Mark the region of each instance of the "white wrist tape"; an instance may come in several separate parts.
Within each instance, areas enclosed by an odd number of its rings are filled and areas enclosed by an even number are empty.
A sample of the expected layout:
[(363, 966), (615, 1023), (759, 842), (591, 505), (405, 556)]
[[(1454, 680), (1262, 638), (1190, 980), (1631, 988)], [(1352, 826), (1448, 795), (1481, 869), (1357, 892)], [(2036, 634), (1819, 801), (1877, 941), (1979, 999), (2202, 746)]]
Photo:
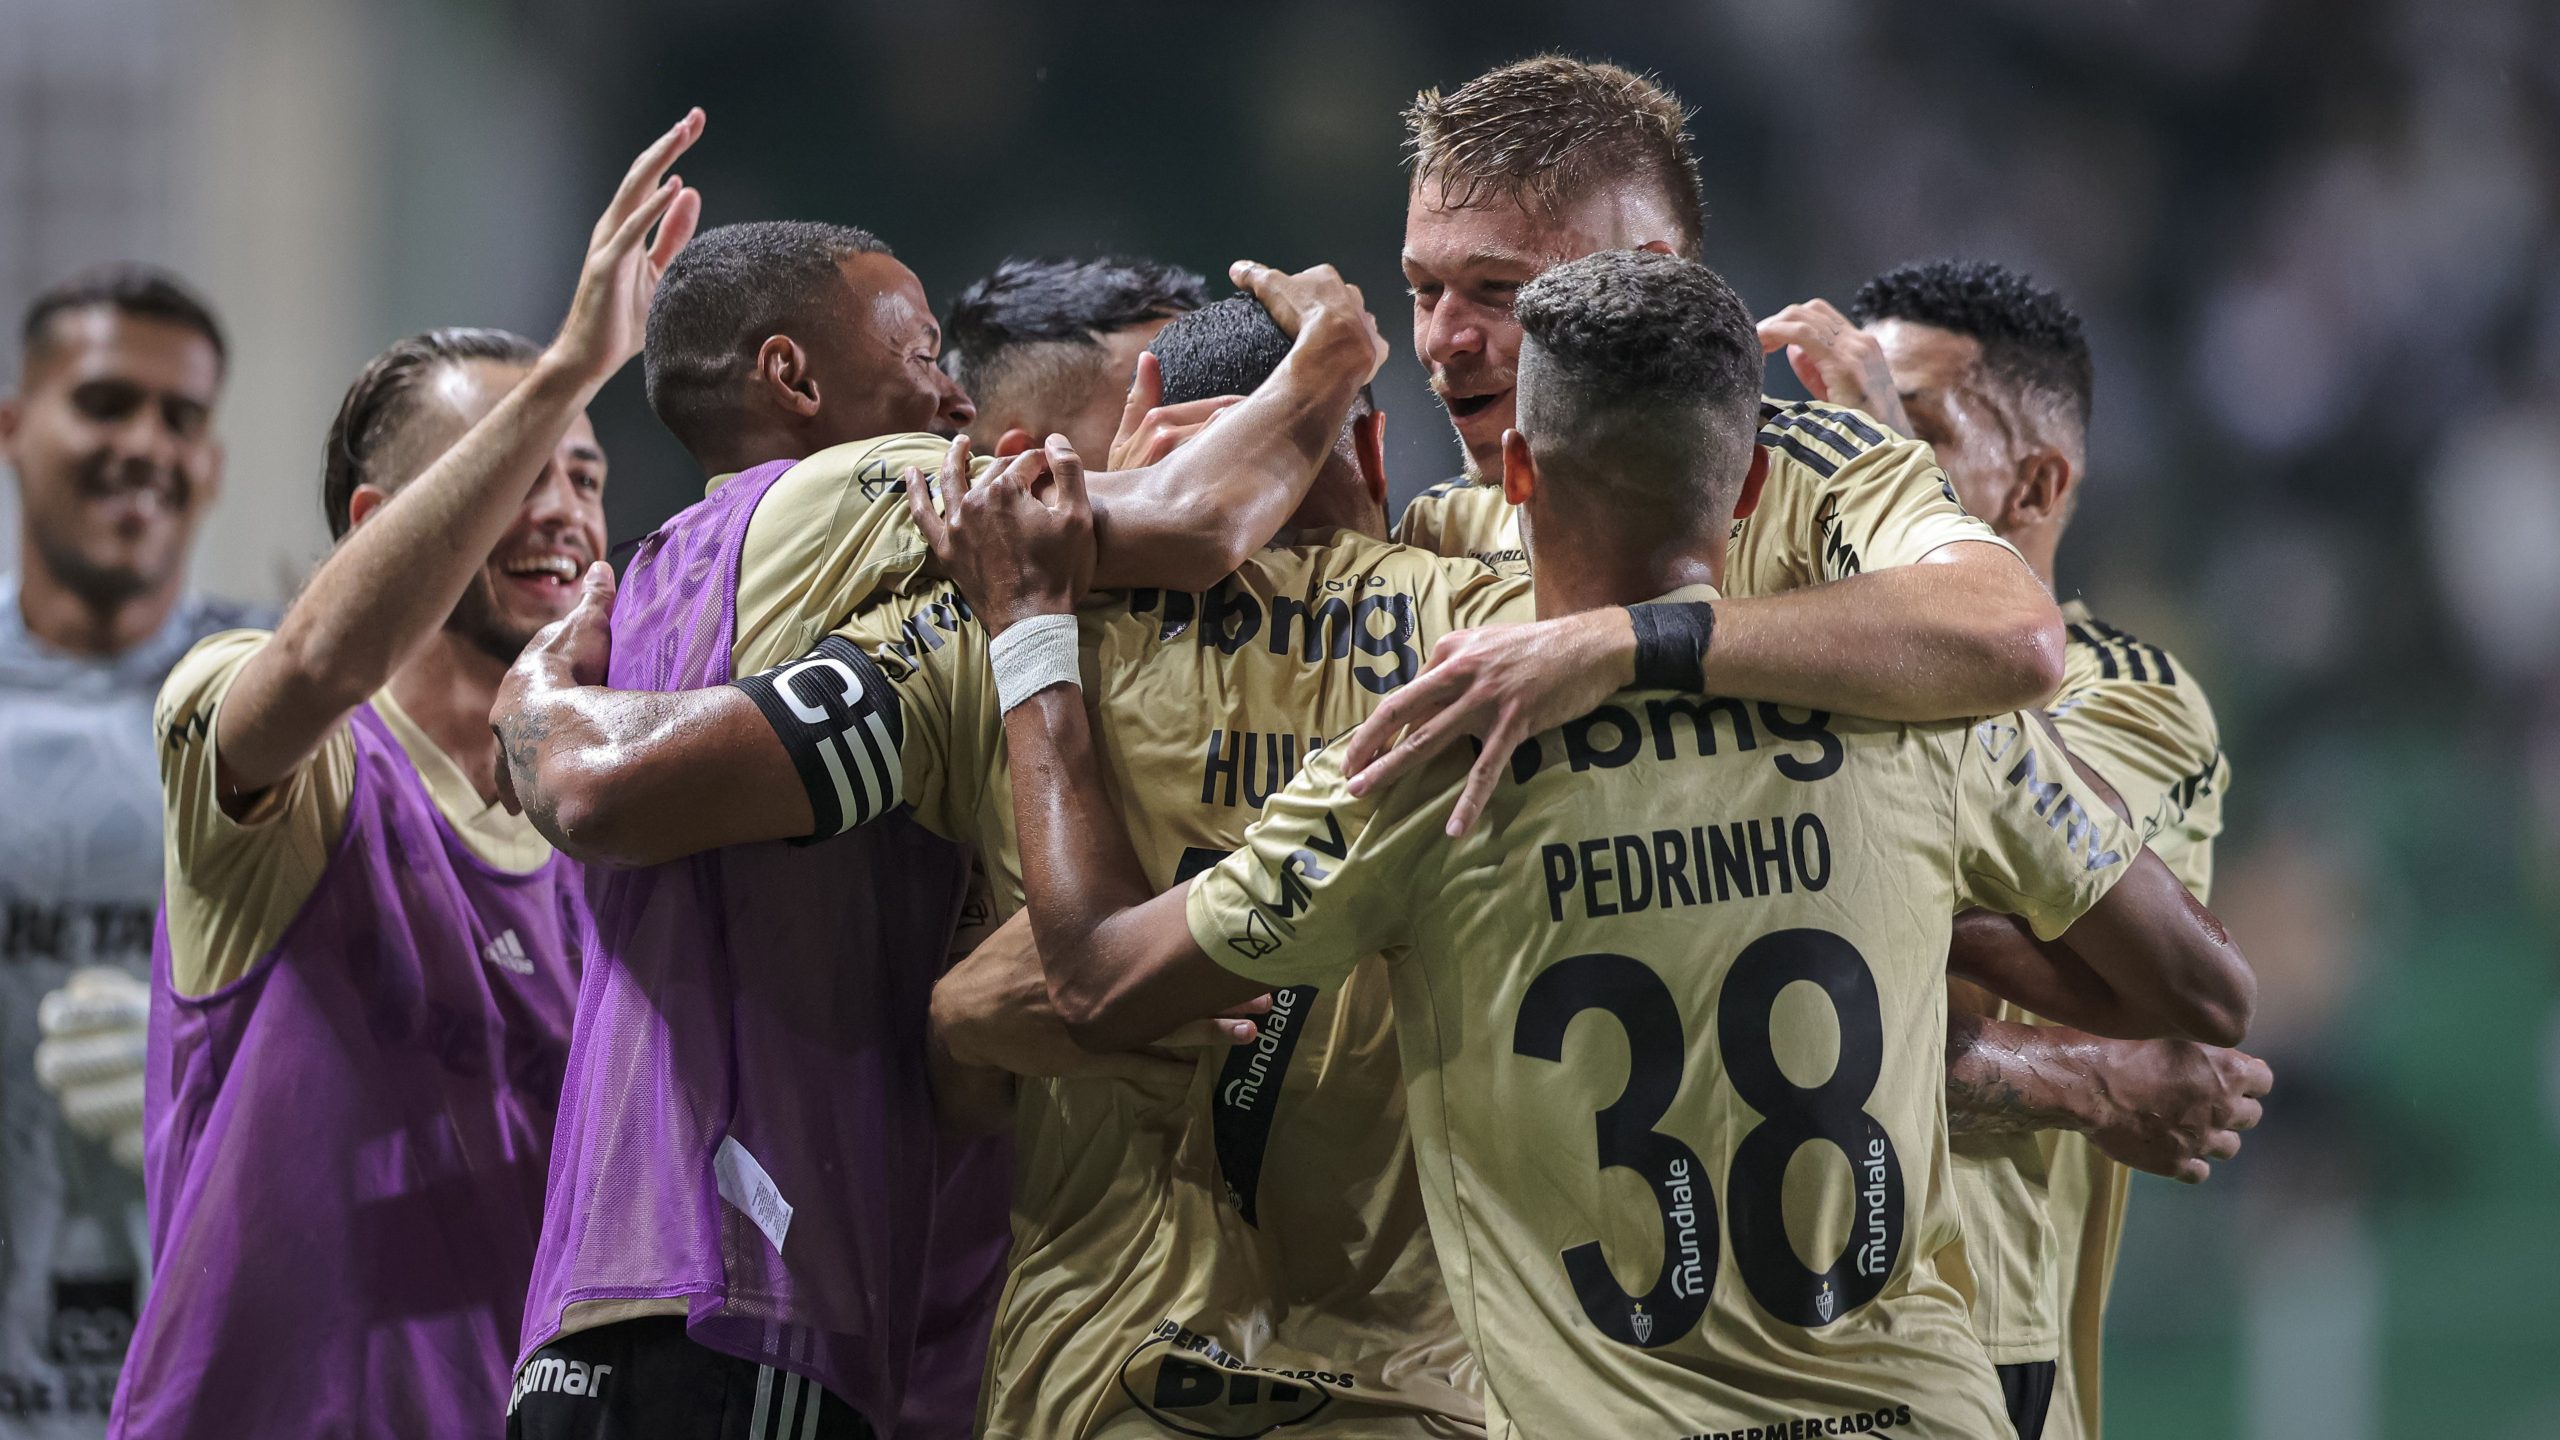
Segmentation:
[(1061, 683), (1081, 688), (1078, 624), (1073, 614), (1050, 614), (1025, 618), (1011, 625), (991, 643), (990, 658), (1002, 711), (1006, 713), (1048, 686)]

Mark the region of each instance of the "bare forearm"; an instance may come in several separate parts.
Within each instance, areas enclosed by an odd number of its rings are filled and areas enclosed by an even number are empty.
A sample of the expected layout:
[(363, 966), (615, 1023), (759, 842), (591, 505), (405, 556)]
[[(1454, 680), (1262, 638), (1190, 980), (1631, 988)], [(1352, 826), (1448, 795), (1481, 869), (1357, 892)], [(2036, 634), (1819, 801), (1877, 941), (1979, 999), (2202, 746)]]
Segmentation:
[(495, 724), (519, 802), (528, 818), (565, 853), (592, 863), (632, 866), (660, 863), (719, 846), (807, 836), (814, 823), (809, 802), (787, 755), (749, 698), (731, 686), (662, 694), (575, 685), (565, 675), (547, 677), (502, 700)]
[(1140, 470), (1090, 475), (1096, 553), (1093, 583), (1098, 588), (1145, 586), (1202, 591), (1222, 580), (1281, 528), (1337, 441), (1353, 398), (1366, 380), (1367, 342), (1345, 326), (1329, 323), (1309, 330), (1264, 385), (1166, 458)]
[(1706, 662), (1707, 686), (1713, 693), (1893, 720), (1924, 721), (1954, 719), (2040, 705), (2059, 683), (2063, 640), (2060, 612), (2024, 566), (1994, 546), (1968, 546), (1982, 555), (1875, 571), (1837, 582), (1769, 596), (1739, 597), (1716, 602), (1716, 627)]
[(1993, 1134), (2060, 1130), (2085, 1132), (2097, 1127), (2102, 1095), (2090, 1072), (2102, 1060), (2105, 1041), (2062, 1028), (2003, 1022), (1963, 1010), (1950, 1010), (1946, 1094), (1950, 1129), (1958, 1133)]
[(2043, 942), (2018, 918), (1977, 909), (1957, 915), (1952, 931), (1948, 962), (1949, 975), (2037, 1015), (2098, 1034), (2127, 1038), (2147, 1038), (2164, 1033), (2158, 1020), (2130, 1003), (2062, 941)]
[(227, 789), (237, 794), (261, 790), (293, 772), (346, 713), (376, 692), (441, 626), (506, 530), (565, 430), (597, 388), (596, 380), (546, 360), (425, 472), (353, 531), (322, 566), (285, 616), (275, 640), (248, 664), (225, 699), (218, 742)]
[[(1080, 688), (1053, 685), (1012, 709), (1006, 718), (1018, 847), (1036, 942), (1053, 999), (1063, 1019), (1080, 1037), (1109, 997), (1115, 979), (1107, 960), (1107, 923), (1151, 898), (1147, 879), (1115, 806), (1103, 789)], [(1144, 1043), (1143, 1030), (1125, 1043)]]

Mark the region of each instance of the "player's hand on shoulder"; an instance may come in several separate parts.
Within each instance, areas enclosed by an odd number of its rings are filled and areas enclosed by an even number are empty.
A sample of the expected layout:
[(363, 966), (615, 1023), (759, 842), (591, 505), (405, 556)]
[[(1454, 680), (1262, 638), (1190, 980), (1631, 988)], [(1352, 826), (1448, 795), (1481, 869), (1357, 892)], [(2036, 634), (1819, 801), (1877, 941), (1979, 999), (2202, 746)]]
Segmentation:
[(696, 107), (636, 157), (594, 228), (568, 314), (550, 347), (549, 357), (581, 378), (600, 383), (640, 351), (650, 301), (669, 263), (692, 237), (700, 219), (701, 195), (667, 172), (673, 161), (699, 139), (707, 121)]
[(1169, 406), (1162, 405), (1161, 365), (1152, 353), (1142, 352), (1105, 469), (1113, 471), (1131, 470), (1155, 464), (1204, 429), (1222, 413), (1245, 398), (1233, 395), (1208, 397)]
[(1292, 274), (1249, 260), (1239, 260), (1229, 267), (1231, 280), (1259, 300), (1280, 327), (1304, 346), (1317, 341), (1343, 344), (1353, 363), (1366, 362), (1359, 375), (1363, 384), (1372, 379), (1388, 358), (1388, 347), (1359, 287), (1346, 281), (1331, 264), (1320, 265)]
[(2260, 1123), (2263, 1099), (2272, 1087), (2272, 1070), (2262, 1061), (2241, 1051), (2176, 1040), (2119, 1043), (2108, 1077), (2112, 1115), (2090, 1131), (2090, 1138), (2105, 1154), (2131, 1167), (2194, 1185), (2210, 1177), (2212, 1162), (2233, 1159), (2241, 1147), (2241, 1135)]
[(1912, 429), (1879, 343), (1827, 301), (1818, 298), (1794, 304), (1759, 322), (1758, 331), (1765, 354), (1785, 347), (1792, 371), (1815, 399), (1864, 411), (1886, 427), (1907, 436)]
[(966, 436), (952, 441), (934, 485), (927, 487), (915, 471), (907, 472), (906, 493), (910, 510), (940, 567), (954, 579), (992, 637), (1019, 620), (1038, 615), (1072, 613), (1089, 587), (1095, 558), (1092, 515), (1080, 457), (1064, 436), (1052, 434), (1041, 448), (1025, 451), (973, 483)]

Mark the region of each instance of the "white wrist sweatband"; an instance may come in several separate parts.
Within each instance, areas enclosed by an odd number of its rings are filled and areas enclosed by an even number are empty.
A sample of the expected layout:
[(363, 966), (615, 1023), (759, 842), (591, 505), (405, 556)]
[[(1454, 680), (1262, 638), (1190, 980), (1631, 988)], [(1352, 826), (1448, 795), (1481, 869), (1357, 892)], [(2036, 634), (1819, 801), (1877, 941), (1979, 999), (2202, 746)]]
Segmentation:
[(1073, 614), (1046, 614), (1020, 619), (991, 641), (990, 657), (1002, 712), (1008, 712), (1043, 689), (1061, 683), (1081, 688), (1078, 622)]

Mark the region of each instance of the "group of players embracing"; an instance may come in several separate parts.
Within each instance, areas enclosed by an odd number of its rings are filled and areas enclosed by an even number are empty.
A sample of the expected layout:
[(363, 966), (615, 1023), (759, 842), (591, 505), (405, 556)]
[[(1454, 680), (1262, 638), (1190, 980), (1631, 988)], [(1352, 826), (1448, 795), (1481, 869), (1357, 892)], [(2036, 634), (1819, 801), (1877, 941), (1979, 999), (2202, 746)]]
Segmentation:
[[(1416, 99), (1404, 252), (1417, 346), (1469, 463), (1388, 521), (1376, 322), (1334, 270), (1235, 265), (1236, 298), (1145, 260), (1010, 261), (935, 319), (920, 281), (867, 231), (798, 221), (697, 228), (702, 198), (668, 171), (705, 130), (697, 110), (640, 155), (603, 216), (557, 339), (445, 330), (402, 341), (358, 378), (330, 438), (326, 503), (341, 543), (276, 629), (209, 639), (172, 675), (157, 716), (171, 848), (152, 1037), (148, 1163), (157, 1271), (118, 1397), (119, 1434), (933, 1437), (2096, 1435), (2100, 1322), (2132, 1165), (2199, 1181), (2257, 1120), (2268, 1072), (2238, 1051), (2255, 985), (2202, 896), (2228, 774), (2197, 678), (2167, 654), (2054, 599), (2056, 545), (2078, 497), (2093, 372), (2077, 319), (2054, 295), (1994, 265), (1921, 264), (1759, 321), (1704, 262), (1700, 186), (1677, 100), (1619, 67), (1546, 56)], [(605, 566), (602, 452), (583, 407), (637, 353), (653, 410), (711, 478), (705, 497)], [(1816, 401), (1764, 400), (1764, 355), (1782, 346)]]

